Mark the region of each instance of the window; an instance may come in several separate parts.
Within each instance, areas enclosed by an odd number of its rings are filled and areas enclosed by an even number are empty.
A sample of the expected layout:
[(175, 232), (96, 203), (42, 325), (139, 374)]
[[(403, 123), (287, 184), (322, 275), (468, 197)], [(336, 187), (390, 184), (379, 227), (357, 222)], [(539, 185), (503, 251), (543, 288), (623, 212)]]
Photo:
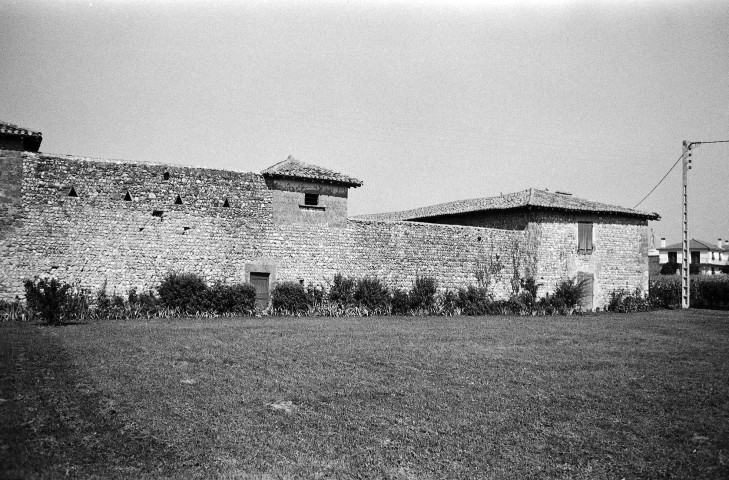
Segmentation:
[(696, 251), (692, 251), (691, 254), (691, 263), (694, 264), (699, 264), (700, 262), (700, 252)]
[(163, 173), (163, 180), (168, 181), (170, 177), (170, 173), (166, 171), (166, 172)]
[(668, 262), (670, 263), (674, 263), (674, 264), (678, 263), (677, 258), (677, 252), (668, 252)]
[(578, 222), (578, 253), (588, 254), (592, 253), (593, 249), (593, 224), (586, 222)]
[(304, 205), (309, 206), (317, 206), (319, 203), (319, 196), (318, 194), (310, 193), (305, 193), (304, 201)]

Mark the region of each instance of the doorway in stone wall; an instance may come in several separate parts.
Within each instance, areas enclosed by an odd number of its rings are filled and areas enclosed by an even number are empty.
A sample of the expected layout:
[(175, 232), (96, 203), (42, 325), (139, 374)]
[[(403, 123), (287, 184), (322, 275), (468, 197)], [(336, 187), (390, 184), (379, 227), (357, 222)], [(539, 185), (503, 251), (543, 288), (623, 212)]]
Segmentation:
[(594, 283), (594, 273), (578, 272), (577, 277), (577, 283), (581, 288), (581, 295), (579, 305), (583, 310), (592, 311), (593, 309)]
[(254, 272), (250, 272), (250, 283), (255, 287), (256, 297), (255, 303), (257, 308), (264, 309), (269, 305), (269, 281), (270, 273)]

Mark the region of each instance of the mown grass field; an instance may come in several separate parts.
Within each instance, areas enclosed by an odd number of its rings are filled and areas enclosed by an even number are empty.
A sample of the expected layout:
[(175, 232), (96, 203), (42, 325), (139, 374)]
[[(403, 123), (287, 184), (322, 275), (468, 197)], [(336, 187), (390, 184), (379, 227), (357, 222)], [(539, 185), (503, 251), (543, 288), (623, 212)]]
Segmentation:
[(499, 317), (413, 318), (256, 318), (201, 320), (120, 321), (52, 327), (18, 323), (0, 323), (0, 478), (339, 478), (615, 478), (729, 478), (729, 313), (708, 311), (659, 311), (637, 314), (536, 318)]

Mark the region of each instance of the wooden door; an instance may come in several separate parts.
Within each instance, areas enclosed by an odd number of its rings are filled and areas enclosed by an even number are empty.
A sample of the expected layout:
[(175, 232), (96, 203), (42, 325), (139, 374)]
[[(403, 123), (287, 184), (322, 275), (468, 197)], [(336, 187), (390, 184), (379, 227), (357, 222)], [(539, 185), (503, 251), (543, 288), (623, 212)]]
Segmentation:
[(254, 286), (256, 293), (256, 308), (265, 309), (269, 303), (269, 273), (258, 273), (250, 272), (250, 283)]
[(594, 282), (594, 273), (578, 272), (577, 281), (581, 288), (581, 296), (579, 306), (584, 310), (589, 311), (593, 311)]

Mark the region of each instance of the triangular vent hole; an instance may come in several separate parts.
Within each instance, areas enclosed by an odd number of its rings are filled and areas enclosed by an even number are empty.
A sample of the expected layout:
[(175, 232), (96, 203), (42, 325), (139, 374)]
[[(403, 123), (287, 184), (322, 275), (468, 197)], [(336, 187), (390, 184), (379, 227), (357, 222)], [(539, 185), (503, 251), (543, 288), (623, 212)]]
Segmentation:
[(177, 197), (174, 203), (176, 204), (174, 205), (182, 205), (183, 203), (182, 199), (181, 199), (180, 195), (177, 195)]
[(72, 197), (78, 197), (78, 196), (77, 192), (76, 192), (74, 187), (72, 186), (67, 196)]
[(132, 198), (129, 192), (130, 191), (126, 191), (126, 193), (124, 197), (124, 201), (132, 201)]
[(226, 208), (230, 208), (230, 204), (227, 198), (224, 200), (223, 207)]

